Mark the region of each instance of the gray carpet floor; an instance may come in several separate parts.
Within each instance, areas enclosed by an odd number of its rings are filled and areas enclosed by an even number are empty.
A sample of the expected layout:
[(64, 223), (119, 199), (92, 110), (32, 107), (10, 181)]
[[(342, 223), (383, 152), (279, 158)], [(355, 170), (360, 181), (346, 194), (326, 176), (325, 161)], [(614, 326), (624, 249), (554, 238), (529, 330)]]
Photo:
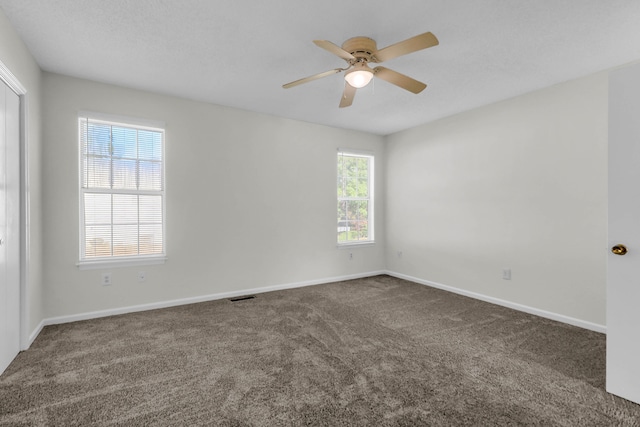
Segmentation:
[(640, 406), (605, 393), (605, 335), (592, 332), (391, 277), (375, 277), (261, 294), (254, 299), (236, 302), (222, 300), (46, 327), (29, 350), (20, 354), (0, 378), (0, 426), (146, 425), (151, 426), (186, 425), (256, 426), (269, 425), (375, 426), (394, 425), (483, 425), (640, 426)]

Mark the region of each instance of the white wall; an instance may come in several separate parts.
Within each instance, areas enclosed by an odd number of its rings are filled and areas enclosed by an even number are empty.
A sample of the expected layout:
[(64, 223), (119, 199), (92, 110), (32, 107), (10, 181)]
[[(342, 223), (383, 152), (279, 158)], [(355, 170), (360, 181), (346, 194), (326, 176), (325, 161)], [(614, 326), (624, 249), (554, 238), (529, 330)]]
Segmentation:
[[(384, 270), (384, 185), (377, 185), (376, 245), (348, 250), (336, 248), (336, 147), (373, 150), (378, 158), (376, 180), (381, 184), (384, 179), (384, 138), (369, 134), (332, 128), (77, 79), (44, 72), (44, 177), (45, 237), (46, 317), (64, 316), (128, 306), (267, 286), (288, 284)], [(162, 121), (166, 122), (167, 260), (165, 265), (111, 269), (113, 285), (107, 288), (100, 285), (101, 270), (78, 271), (78, 161), (77, 116), (79, 109)], [(138, 270), (147, 271), (147, 282), (137, 283)]]
[[(44, 73), (44, 122), (46, 162), (44, 166), (46, 317), (64, 316), (147, 303), (377, 271), (382, 269), (600, 325), (605, 325), (606, 168), (607, 116), (607, 73), (599, 73), (382, 138), (368, 134), (332, 128)], [(75, 118), (79, 109), (165, 121), (167, 125), (168, 256), (166, 265), (111, 269), (114, 284), (110, 287), (99, 286), (101, 270), (79, 271), (75, 265), (78, 255), (77, 131)], [(377, 156), (377, 187), (376, 246), (354, 249), (354, 260), (334, 245), (335, 147), (373, 149)], [(502, 268), (512, 268), (512, 281), (501, 280)], [(147, 271), (147, 282), (137, 283), (137, 270)]]
[(27, 116), (28, 178), (28, 189), (27, 196), (30, 207), (29, 218), (29, 225), (30, 235), (29, 240), (30, 260), (27, 275), (26, 301), (28, 310), (27, 331), (31, 333), (36, 330), (43, 318), (42, 256), (42, 241), (43, 237), (42, 224), (41, 185), (41, 70), (11, 25), (3, 11), (0, 9), (0, 59), (11, 72), (27, 90), (26, 94), (28, 107)]
[[(607, 174), (607, 73), (599, 73), (454, 116), (389, 136), (387, 148), (387, 223), (387, 268), (394, 272), (600, 325), (605, 325), (605, 277)], [(512, 268), (512, 281), (502, 280), (502, 268)]]

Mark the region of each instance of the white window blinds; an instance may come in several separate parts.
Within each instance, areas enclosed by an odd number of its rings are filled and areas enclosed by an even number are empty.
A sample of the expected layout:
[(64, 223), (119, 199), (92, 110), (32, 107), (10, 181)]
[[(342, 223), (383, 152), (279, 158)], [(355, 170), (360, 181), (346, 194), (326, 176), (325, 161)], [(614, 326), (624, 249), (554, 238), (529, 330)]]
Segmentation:
[(80, 159), (80, 184), (81, 226), (80, 261), (97, 261), (105, 259), (165, 256), (164, 233), (165, 202), (164, 179), (164, 130), (93, 119), (89, 117), (79, 117)]

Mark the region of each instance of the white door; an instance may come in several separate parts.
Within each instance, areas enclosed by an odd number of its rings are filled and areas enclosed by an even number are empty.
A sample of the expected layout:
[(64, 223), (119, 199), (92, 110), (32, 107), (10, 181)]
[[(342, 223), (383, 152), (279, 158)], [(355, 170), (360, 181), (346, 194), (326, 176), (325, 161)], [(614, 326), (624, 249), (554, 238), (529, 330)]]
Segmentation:
[(0, 84), (0, 374), (4, 371), (19, 351), (20, 347), (20, 257), (19, 190), (20, 184), (19, 157), (19, 97), (1, 81)]
[(608, 237), (609, 248), (607, 276), (607, 370), (606, 387), (609, 392), (640, 404), (640, 63), (611, 72), (609, 83), (609, 128)]

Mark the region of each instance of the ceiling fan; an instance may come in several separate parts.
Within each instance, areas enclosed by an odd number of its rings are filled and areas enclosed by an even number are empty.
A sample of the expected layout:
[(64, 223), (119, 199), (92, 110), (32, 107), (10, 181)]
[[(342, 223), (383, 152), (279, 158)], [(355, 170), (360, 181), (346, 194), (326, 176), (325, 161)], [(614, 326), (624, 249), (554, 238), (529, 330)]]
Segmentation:
[(285, 84), (283, 88), (289, 88), (337, 73), (345, 71), (345, 88), (339, 106), (339, 108), (351, 106), (357, 89), (366, 86), (374, 76), (414, 93), (419, 93), (426, 88), (426, 84), (407, 76), (382, 66), (370, 68), (368, 63), (380, 63), (410, 53), (438, 45), (439, 41), (431, 32), (427, 32), (378, 50), (374, 40), (367, 37), (356, 37), (349, 39), (340, 47), (327, 40), (313, 40), (316, 45), (338, 56), (346, 61), (348, 65), (346, 68), (338, 68), (304, 78)]

